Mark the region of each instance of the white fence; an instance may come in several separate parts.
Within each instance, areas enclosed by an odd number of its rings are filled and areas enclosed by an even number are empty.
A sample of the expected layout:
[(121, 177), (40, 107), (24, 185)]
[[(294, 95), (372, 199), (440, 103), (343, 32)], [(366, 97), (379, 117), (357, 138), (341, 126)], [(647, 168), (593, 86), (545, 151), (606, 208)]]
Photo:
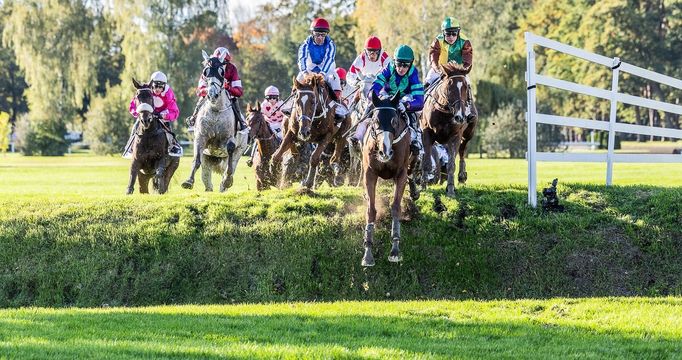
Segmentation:
[[(657, 136), (682, 139), (682, 130), (621, 123), (617, 122), (617, 102), (682, 115), (682, 106), (625, 94), (618, 92), (619, 73), (624, 72), (646, 79), (677, 88), (682, 90), (682, 80), (663, 75), (623, 62), (618, 58), (609, 58), (526, 32), (525, 37), (527, 53), (527, 66), (526, 79), (528, 87), (527, 102), (528, 148), (526, 156), (528, 163), (528, 202), (533, 208), (537, 206), (537, 161), (570, 162), (607, 162), (606, 185), (612, 185), (613, 162), (642, 163), (682, 163), (682, 155), (650, 154), (614, 154), (615, 133), (619, 132)], [(611, 91), (553, 78), (536, 73), (534, 45), (537, 45), (608, 67), (613, 70)], [(536, 85), (542, 85), (604, 99), (611, 101), (609, 122), (543, 114), (536, 113)], [(604, 153), (559, 153), (537, 152), (537, 123), (608, 131), (608, 151)]]

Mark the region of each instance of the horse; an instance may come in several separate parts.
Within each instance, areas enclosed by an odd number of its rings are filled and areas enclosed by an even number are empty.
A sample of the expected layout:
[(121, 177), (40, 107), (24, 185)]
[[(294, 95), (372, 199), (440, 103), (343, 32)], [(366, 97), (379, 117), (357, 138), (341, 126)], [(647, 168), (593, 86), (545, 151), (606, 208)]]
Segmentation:
[(135, 179), (139, 178), (139, 191), (144, 194), (148, 193), (148, 182), (153, 177), (153, 188), (160, 194), (166, 193), (172, 177), (179, 165), (179, 158), (170, 156), (168, 152), (169, 143), (159, 117), (153, 115), (154, 107), (153, 95), (149, 84), (141, 84), (134, 77), (132, 81), (136, 91), (136, 108), (139, 113), (138, 118), (139, 123), (136, 129), (136, 135), (132, 144), (132, 159), (127, 194), (133, 194)]
[[(466, 120), (465, 107), (465, 102), (469, 97), (465, 74), (469, 72), (470, 68), (466, 68), (459, 64), (449, 63), (441, 66), (442, 74), (440, 82), (427, 97), (420, 124), (424, 149), (424, 159), (431, 158), (432, 145), (436, 142), (445, 145), (448, 155), (446, 194), (451, 197), (455, 196), (454, 174), (456, 153), (459, 152), (459, 166), (458, 181), (461, 185), (466, 183), (467, 177), (465, 157), (466, 158), (466, 146), (473, 137), (478, 118), (474, 103), (470, 103), (472, 119)], [(422, 168), (425, 178), (433, 171), (431, 161), (422, 161)], [(427, 181), (422, 181), (422, 189), (426, 189)]]
[(274, 174), (270, 173), (269, 164), (272, 155), (276, 150), (280, 143), (279, 139), (270, 127), (263, 114), (259, 102), (255, 106), (247, 105), (247, 124), (249, 128), (249, 142), (255, 140), (255, 144), (257, 151), (254, 157), (256, 180), (256, 186), (258, 191), (264, 190), (275, 185), (274, 178)]
[[(395, 190), (391, 209), (392, 225), (392, 247), (388, 258), (390, 262), (402, 262), (402, 255), (399, 248), (400, 234), (401, 201), (407, 183), (415, 181), (410, 177), (418, 156), (410, 151), (410, 131), (407, 118), (398, 113), (399, 93), (391, 99), (379, 100), (372, 93), (371, 98), (374, 108), (372, 117), (364, 139), (363, 152), (363, 181), (367, 203), (366, 224), (364, 235), (364, 253), (361, 266), (373, 266), (375, 262), (372, 252), (372, 247), (374, 236), (374, 224), (377, 212), (375, 202), (378, 178), (393, 179), (395, 186)], [(413, 200), (419, 198), (418, 194), (411, 191), (410, 195)], [(410, 187), (416, 189), (414, 185), (410, 183)]]
[(341, 153), (345, 144), (345, 139), (338, 135), (345, 133), (350, 126), (350, 120), (347, 116), (339, 127), (335, 122), (335, 114), (332, 95), (333, 93), (324, 80), (324, 76), (320, 74), (307, 74), (302, 83), (294, 77), (293, 82), (293, 88), (296, 93), (294, 101), (294, 110), (289, 118), (284, 120), (283, 127), (285, 132), (281, 145), (273, 155), (271, 166), (274, 170), (281, 162), (283, 154), (292, 148), (295, 142), (313, 143), (317, 146), (311, 155), (308, 166), (308, 173), (302, 184), (305, 189), (309, 190), (313, 188), (315, 177), (322, 153), (330, 142), (334, 142), (335, 146), (334, 153), (330, 162), (336, 178), (341, 170), (340, 162)]
[(218, 58), (208, 56), (205, 51), (201, 51), (207, 65), (203, 71), (208, 83), (208, 92), (207, 97), (197, 114), (194, 133), (194, 143), (193, 164), (189, 178), (182, 184), (182, 188), (189, 189), (193, 187), (195, 173), (202, 164), (202, 180), (206, 191), (213, 191), (211, 176), (212, 171), (222, 175), (219, 191), (223, 192), (233, 185), (233, 176), (242, 153), (248, 144), (247, 135), (236, 131), (236, 121), (231, 102), (226, 91), (223, 87), (224, 80), (224, 72), (223, 65)]
[(358, 85), (359, 87), (356, 94), (353, 105), (351, 107), (351, 121), (352, 123), (351, 132), (348, 136), (350, 158), (350, 162), (348, 171), (349, 183), (355, 186), (360, 186), (362, 181), (362, 174), (361, 170), (362, 166), (362, 144), (353, 145), (355, 144), (350, 140), (354, 135), (353, 131), (364, 118), (365, 113), (371, 102), (367, 96), (371, 90), (372, 85), (376, 78), (376, 75), (363, 77)]

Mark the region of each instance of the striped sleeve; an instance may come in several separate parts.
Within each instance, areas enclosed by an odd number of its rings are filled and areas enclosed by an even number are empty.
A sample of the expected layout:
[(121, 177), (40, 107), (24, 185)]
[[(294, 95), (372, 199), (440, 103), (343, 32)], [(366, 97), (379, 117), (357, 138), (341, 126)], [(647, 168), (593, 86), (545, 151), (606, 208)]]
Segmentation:
[(323, 73), (327, 73), (330, 69), (330, 68), (333, 62), (334, 64), (335, 58), (336, 46), (332, 40), (329, 40), (329, 45), (327, 49), (325, 59), (323, 62), (322, 71)]
[(379, 73), (377, 77), (372, 86), (372, 91), (378, 96), (382, 89), (385, 87), (386, 83), (390, 78), (390, 71), (388, 67), (386, 67)]
[(298, 62), (299, 70), (301, 71), (305, 71), (306, 69), (306, 64), (307, 48), (308, 46), (307, 41), (304, 41), (299, 48), (298, 57)]
[(413, 96), (413, 100), (410, 103), (409, 107), (411, 111), (418, 111), (422, 110), (424, 103), (424, 91), (423, 84), (421, 83), (417, 69), (415, 67), (414, 71), (409, 78), (410, 87), (409, 88), (409, 93)]

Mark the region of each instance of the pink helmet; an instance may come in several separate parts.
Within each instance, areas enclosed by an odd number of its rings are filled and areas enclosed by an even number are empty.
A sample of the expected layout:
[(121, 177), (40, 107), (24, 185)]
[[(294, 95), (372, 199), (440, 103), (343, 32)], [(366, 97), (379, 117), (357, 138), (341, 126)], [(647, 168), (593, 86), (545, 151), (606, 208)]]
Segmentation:
[(279, 96), (280, 94), (279, 90), (274, 86), (269, 86), (265, 89), (264, 94), (266, 96)]
[(228, 49), (224, 47), (219, 47), (217, 48), (216, 48), (212, 55), (213, 57), (217, 57), (221, 62), (229, 61), (231, 60), (231, 56)]

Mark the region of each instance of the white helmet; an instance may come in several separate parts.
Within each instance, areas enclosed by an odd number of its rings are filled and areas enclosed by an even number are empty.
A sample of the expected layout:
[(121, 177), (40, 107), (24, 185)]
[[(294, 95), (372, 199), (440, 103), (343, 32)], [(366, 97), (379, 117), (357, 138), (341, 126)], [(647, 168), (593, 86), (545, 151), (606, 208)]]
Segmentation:
[(164, 73), (160, 71), (156, 71), (151, 75), (150, 82), (160, 82), (167, 83), (167, 77)]
[(212, 55), (213, 57), (217, 57), (221, 62), (225, 62), (225, 60), (231, 60), (231, 56), (228, 49), (224, 47), (220, 47), (216, 48)]
[(264, 94), (266, 97), (269, 96), (279, 96), (280, 94), (279, 90), (274, 86), (270, 86), (266, 88)]

